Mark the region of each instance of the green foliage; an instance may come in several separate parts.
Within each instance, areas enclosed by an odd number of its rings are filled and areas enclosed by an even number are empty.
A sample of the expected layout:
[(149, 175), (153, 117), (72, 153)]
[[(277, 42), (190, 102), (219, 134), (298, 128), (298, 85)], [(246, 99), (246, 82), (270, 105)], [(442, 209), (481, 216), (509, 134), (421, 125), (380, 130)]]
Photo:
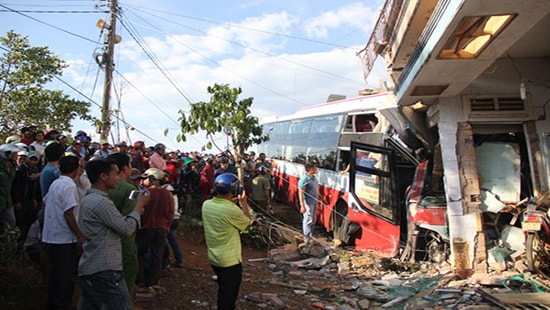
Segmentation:
[(4, 264), (8, 260), (16, 255), (18, 247), (22, 246), (18, 240), (21, 234), (19, 227), (12, 227), (4, 221), (0, 221), (0, 264)]
[(47, 47), (31, 47), (27, 37), (23, 37), (11, 30), (4, 37), (0, 37), (0, 47), (3, 52), (0, 56), (0, 134), (2, 141), (5, 136), (15, 133), (23, 126), (29, 124), (35, 124), (40, 128), (55, 127), (63, 130), (70, 129), (72, 119), (79, 118), (85, 120), (92, 120), (88, 113), (91, 103), (72, 99), (60, 90), (46, 89), (46, 85), (56, 77), (61, 76), (63, 70), (68, 65), (56, 55), (49, 51)]
[[(207, 90), (211, 97), (209, 102), (199, 102), (191, 104), (191, 108), (188, 114), (181, 110), (178, 112), (182, 115), (179, 119), (182, 132), (178, 136), (178, 141), (186, 141), (186, 134), (194, 134), (201, 130), (206, 132), (207, 136), (211, 136), (217, 133), (224, 133), (231, 139), (236, 165), (239, 170), (239, 175), (242, 181), (242, 169), (240, 169), (240, 163), (245, 151), (252, 145), (261, 143), (268, 140), (268, 136), (263, 136), (263, 129), (259, 122), (258, 118), (250, 115), (250, 108), (253, 102), (253, 98), (248, 98), (237, 101), (239, 96), (242, 92), (242, 88), (232, 88), (227, 84), (222, 85), (218, 84), (214, 84), (214, 86), (209, 86)], [(210, 141), (207, 147), (211, 147)]]

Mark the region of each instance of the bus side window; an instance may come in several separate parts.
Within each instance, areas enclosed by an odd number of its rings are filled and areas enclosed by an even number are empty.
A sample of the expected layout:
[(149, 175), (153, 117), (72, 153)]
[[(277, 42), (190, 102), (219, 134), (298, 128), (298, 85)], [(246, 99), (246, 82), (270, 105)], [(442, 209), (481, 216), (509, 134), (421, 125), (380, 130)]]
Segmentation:
[(353, 132), (354, 130), (353, 119), (354, 121), (354, 116), (351, 115), (347, 117), (344, 129), (344, 132)]
[(378, 122), (378, 120), (376, 116), (372, 114), (363, 114), (359, 115), (355, 115), (355, 131), (358, 132), (372, 132), (376, 126)]
[(350, 151), (341, 151), (340, 155), (339, 164), (339, 169), (340, 171), (344, 171), (348, 168), (349, 164)]

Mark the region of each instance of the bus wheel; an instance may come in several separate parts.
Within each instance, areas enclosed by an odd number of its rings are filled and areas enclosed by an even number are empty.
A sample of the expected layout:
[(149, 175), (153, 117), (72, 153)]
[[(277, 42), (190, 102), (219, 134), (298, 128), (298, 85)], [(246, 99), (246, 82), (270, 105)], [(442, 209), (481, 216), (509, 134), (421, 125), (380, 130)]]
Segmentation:
[(355, 224), (350, 222), (347, 216), (348, 214), (348, 207), (346, 203), (340, 200), (335, 206), (332, 211), (331, 220), (332, 224), (333, 240), (335, 245), (338, 246), (349, 245), (351, 239), (349, 233), (350, 224)]

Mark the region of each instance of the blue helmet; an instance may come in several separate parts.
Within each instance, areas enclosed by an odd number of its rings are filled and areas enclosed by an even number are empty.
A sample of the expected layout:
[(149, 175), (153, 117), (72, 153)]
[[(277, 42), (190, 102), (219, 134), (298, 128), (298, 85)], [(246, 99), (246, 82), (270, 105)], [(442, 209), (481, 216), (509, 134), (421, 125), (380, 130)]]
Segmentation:
[(216, 177), (214, 183), (214, 189), (216, 193), (221, 194), (226, 194), (231, 192), (236, 193), (239, 187), (239, 182), (238, 178), (235, 174), (229, 173), (223, 173)]

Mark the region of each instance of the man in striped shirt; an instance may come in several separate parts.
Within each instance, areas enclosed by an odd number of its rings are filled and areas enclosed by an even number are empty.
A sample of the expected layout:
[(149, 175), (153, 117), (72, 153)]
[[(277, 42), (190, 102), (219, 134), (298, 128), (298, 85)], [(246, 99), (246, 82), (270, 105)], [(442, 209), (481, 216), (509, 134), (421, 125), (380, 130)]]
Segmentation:
[(79, 226), (85, 238), (83, 246), (83, 253), (79, 261), (78, 272), (81, 288), (78, 309), (118, 309), (129, 310), (133, 308), (123, 273), (121, 236), (130, 237), (140, 224), (140, 214), (144, 212), (144, 207), (149, 201), (149, 195), (141, 194), (139, 195), (135, 209), (125, 216), (118, 211), (115, 205), (109, 198), (108, 191), (118, 186), (118, 168), (114, 161), (107, 159), (95, 159), (87, 163), (86, 172), (92, 186), (81, 203)]

